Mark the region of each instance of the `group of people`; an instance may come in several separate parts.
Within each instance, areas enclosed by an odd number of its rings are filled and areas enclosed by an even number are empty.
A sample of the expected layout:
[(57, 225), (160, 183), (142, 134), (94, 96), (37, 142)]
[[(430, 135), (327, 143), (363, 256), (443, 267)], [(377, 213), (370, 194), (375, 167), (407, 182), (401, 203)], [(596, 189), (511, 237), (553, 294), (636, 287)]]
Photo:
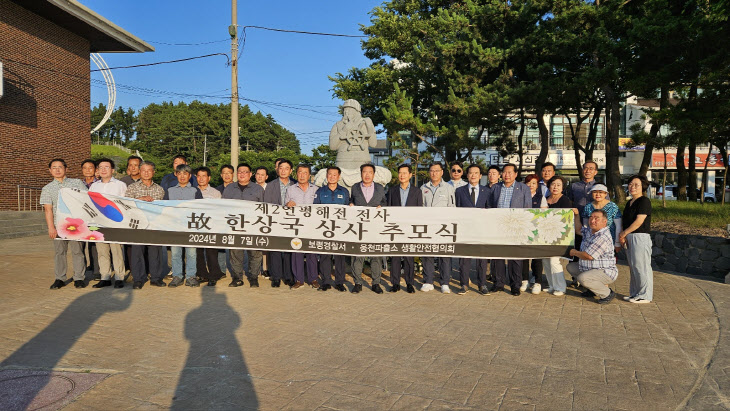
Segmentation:
[[(492, 165), (487, 169), (487, 185), (480, 185), (484, 173), (480, 165), (452, 163), (449, 182), (443, 179), (446, 170), (441, 162), (435, 162), (429, 166), (429, 181), (419, 187), (412, 185), (413, 170), (408, 163), (397, 168), (397, 183), (388, 188), (374, 182), (375, 166), (369, 163), (360, 166), (361, 180), (349, 190), (339, 184), (341, 170), (334, 166), (326, 168), (326, 183), (321, 188), (313, 184), (311, 166), (304, 164), (294, 165), (287, 159), (277, 159), (275, 165), (276, 178), (268, 182), (269, 170), (263, 166), (255, 169), (247, 164), (221, 166), (220, 173), (223, 185), (211, 187), (211, 170), (205, 166), (192, 170), (183, 155), (173, 158), (173, 172), (164, 176), (159, 184), (154, 182), (155, 164), (135, 156), (128, 157), (126, 177), (116, 180), (114, 160), (105, 159), (83, 161), (81, 180), (66, 177), (67, 165), (63, 159), (50, 160), (49, 170), (53, 180), (42, 189), (40, 202), (44, 207), (49, 237), (56, 240), (56, 210), (59, 190), (66, 187), (147, 201), (217, 198), (262, 202), (291, 207), (315, 204), (333, 204), (371, 207), (565, 208), (573, 209), (575, 216), (576, 246), (566, 256), (574, 260), (566, 265), (575, 287), (584, 286), (583, 297), (596, 297), (601, 305), (610, 302), (616, 294), (609, 286), (617, 279), (616, 254), (625, 249), (630, 269), (630, 295), (624, 298), (633, 303), (647, 303), (653, 299), (650, 228), (651, 204), (645, 195), (649, 183), (643, 176), (631, 176), (628, 181), (630, 199), (622, 213), (608, 197), (608, 188), (594, 179), (599, 169), (594, 161), (587, 161), (583, 167), (581, 180), (568, 186), (565, 179), (556, 173), (553, 163), (544, 163), (540, 175), (532, 174), (517, 182), (517, 168), (514, 164)], [(244, 286), (244, 274), (251, 287), (258, 287), (260, 274), (270, 279), (272, 287), (277, 288), (283, 283), (294, 290), (307, 285), (322, 291), (333, 288), (344, 293), (346, 256), (342, 255), (235, 249), (224, 250), (171, 246), (171, 282), (163, 281), (169, 272), (167, 247), (162, 246), (55, 240), (55, 279), (51, 290), (66, 286), (66, 253), (71, 249), (75, 288), (86, 288), (87, 252), (97, 281), (93, 288), (124, 288), (126, 267), (130, 269), (134, 289), (141, 289), (146, 282), (158, 287), (199, 286), (201, 281), (212, 287), (229, 272), (231, 277), (230, 287)], [(459, 279), (458, 295), (469, 292), (472, 266), (476, 269), (475, 286), (481, 295), (504, 291), (516, 296), (529, 289), (532, 294), (542, 293), (542, 272), (544, 267), (548, 286), (546, 292), (559, 297), (566, 292), (567, 283), (560, 257), (527, 260), (432, 257), (420, 257), (423, 270), (422, 292), (432, 291), (437, 280), (442, 293), (450, 293), (452, 269), (457, 268)], [(415, 292), (415, 257), (356, 256), (351, 259), (352, 293), (362, 292), (364, 263), (369, 260), (373, 293), (384, 293), (383, 271), (390, 259), (390, 292), (400, 292), (402, 276), (407, 294)], [(487, 283), (487, 270), (491, 276), (491, 288)]]

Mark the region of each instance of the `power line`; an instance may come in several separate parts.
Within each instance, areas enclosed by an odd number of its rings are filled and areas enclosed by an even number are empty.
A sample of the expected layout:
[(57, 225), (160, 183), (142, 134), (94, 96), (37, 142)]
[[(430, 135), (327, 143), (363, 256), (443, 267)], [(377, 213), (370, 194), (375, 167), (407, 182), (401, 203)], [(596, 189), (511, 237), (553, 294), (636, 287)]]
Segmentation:
[(326, 36), (343, 37), (350, 38), (367, 38), (367, 36), (361, 35), (355, 35), (332, 33), (315, 32), (305, 31), (293, 30), (274, 28), (252, 25), (247, 25), (242, 28), (252, 28), (266, 30), (270, 31), (290, 33), (301, 34), (313, 35)]
[[(228, 55), (224, 53), (213, 53), (206, 55), (191, 57), (181, 59), (166, 61), (151, 63), (126, 66), (111, 67), (103, 70), (125, 69), (130, 68), (134, 68), (158, 65), (165, 64), (175, 63), (187, 61), (219, 55), (227, 57), (227, 65), (230, 65), (230, 59)], [(102, 71), (102, 69), (96, 69), (90, 71), (93, 72)]]
[(172, 43), (156, 41), (144, 40), (149, 43), (150, 43), (166, 45), (173, 46), (195, 46), (227, 42), (231, 40), (227, 39), (222, 39), (224, 40), (219, 40), (203, 42), (195, 43)]

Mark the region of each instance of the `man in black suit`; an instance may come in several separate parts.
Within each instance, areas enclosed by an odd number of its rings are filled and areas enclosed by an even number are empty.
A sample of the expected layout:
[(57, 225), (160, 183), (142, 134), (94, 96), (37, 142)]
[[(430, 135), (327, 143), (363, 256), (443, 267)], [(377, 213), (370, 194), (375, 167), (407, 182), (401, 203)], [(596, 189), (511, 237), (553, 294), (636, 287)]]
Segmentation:
[[(289, 178), (293, 167), (291, 161), (284, 159), (280, 159), (276, 168), (278, 178), (268, 184), (264, 192), (264, 202), (272, 204), (285, 205), (286, 189), (297, 182)], [(275, 251), (269, 252), (271, 284), (273, 288), (280, 287), (282, 277), (286, 286), (294, 285), (291, 261), (291, 253)]]
[[(489, 208), (489, 194), (491, 190), (485, 186), (479, 185), (482, 175), (482, 171), (480, 166), (476, 164), (472, 164), (466, 168), (468, 184), (467, 184), (456, 189), (455, 196), (456, 207)], [(480, 293), (485, 294), (489, 293), (486, 283), (486, 273), (488, 260), (482, 259), (461, 258), (460, 265), (460, 289), (457, 294), (462, 295), (467, 293), (469, 284), (472, 261), (476, 260), (477, 278), (477, 285)]]
[[(410, 181), (413, 176), (410, 165), (403, 164), (398, 167), (398, 179), (400, 184), (389, 188), (387, 199), (387, 206), (398, 207), (423, 207), (423, 196), (418, 188), (410, 184)], [(392, 287), (390, 292), (396, 292), (400, 290), (401, 262), (403, 267), (403, 271), (407, 287), (406, 289), (407, 293), (415, 293), (414, 282), (414, 257), (407, 257), (395, 256), (391, 258), (391, 279)]]
[[(367, 163), (360, 166), (361, 176), (362, 181), (354, 185), (351, 190), (351, 201), (350, 205), (373, 207), (380, 207), (386, 205), (385, 190), (383, 186), (374, 182), (375, 166), (371, 163)], [(382, 257), (379, 256), (375, 257), (369, 257), (370, 261), (372, 278), (372, 291), (382, 295), (383, 291), (380, 285), (380, 280), (382, 272)], [(355, 283), (352, 293), (359, 293), (362, 289), (362, 275), (364, 263), (366, 257), (354, 257), (352, 265), (352, 273)]]
[[(505, 165), (502, 170), (502, 182), (493, 186), (490, 198), (490, 208), (532, 208), (532, 196), (529, 188), (526, 184), (516, 181), (517, 173), (517, 169), (516, 165), (510, 163)], [(521, 285), (522, 277), (522, 268), (523, 260), (491, 260), (494, 283), (494, 288), (490, 291), (507, 291), (503, 288), (509, 279), (512, 296), (519, 296), (521, 293), (519, 289)]]

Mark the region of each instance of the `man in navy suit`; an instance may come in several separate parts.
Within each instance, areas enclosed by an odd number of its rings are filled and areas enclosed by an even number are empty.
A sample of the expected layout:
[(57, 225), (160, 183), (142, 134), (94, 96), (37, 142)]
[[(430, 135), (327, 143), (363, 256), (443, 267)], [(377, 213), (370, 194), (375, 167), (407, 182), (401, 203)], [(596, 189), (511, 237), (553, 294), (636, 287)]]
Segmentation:
[[(413, 176), (410, 165), (403, 164), (398, 167), (398, 179), (400, 184), (391, 187), (388, 192), (387, 199), (387, 206), (398, 207), (423, 207), (423, 197), (419, 189), (411, 184), (410, 181)], [(392, 286), (390, 292), (396, 292), (400, 290), (400, 285), (401, 263), (402, 263), (404, 276), (407, 287), (406, 289), (407, 293), (415, 293), (414, 282), (414, 257), (407, 257), (395, 256), (391, 258), (391, 280)]]
[[(468, 184), (462, 186), (456, 189), (455, 194), (456, 207), (489, 208), (489, 194), (491, 190), (485, 186), (479, 185), (482, 175), (482, 171), (480, 166), (476, 164), (472, 164), (466, 168)], [(457, 294), (462, 295), (467, 293), (470, 279), (470, 273), (473, 260), (476, 260), (477, 278), (477, 285), (480, 293), (485, 294), (489, 293), (486, 283), (486, 273), (488, 260), (484, 259), (480, 259), (460, 258), (460, 289)]]
[[(362, 181), (354, 185), (351, 190), (351, 196), (350, 205), (370, 207), (380, 207), (386, 205), (385, 190), (383, 186), (374, 182), (375, 166), (371, 163), (367, 163), (360, 166), (361, 176)], [(372, 291), (378, 294), (383, 294), (380, 282), (382, 272), (383, 258), (379, 256), (370, 257), (372, 281)], [(362, 274), (364, 263), (366, 257), (354, 257), (352, 261), (352, 274), (355, 284), (351, 293), (359, 293), (362, 289)]]
[[(517, 173), (517, 167), (513, 164), (509, 163), (504, 166), (502, 172), (502, 182), (493, 186), (490, 201), (490, 208), (532, 208), (532, 197), (529, 188), (526, 184), (516, 181)], [(509, 281), (512, 295), (519, 296), (522, 277), (522, 260), (492, 260), (492, 271), (494, 275), (494, 286), (491, 291), (507, 291), (503, 288), (507, 282), (507, 272), (509, 272)]]

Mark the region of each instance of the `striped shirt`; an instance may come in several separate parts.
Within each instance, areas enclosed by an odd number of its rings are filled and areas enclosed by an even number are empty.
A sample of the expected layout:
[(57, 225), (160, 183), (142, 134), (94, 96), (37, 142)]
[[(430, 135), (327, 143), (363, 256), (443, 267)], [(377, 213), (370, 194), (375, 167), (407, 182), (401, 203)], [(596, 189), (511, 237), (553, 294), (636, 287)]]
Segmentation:
[(614, 250), (614, 242), (607, 226), (594, 233), (589, 227), (583, 226), (582, 231), (583, 241), (582, 239), (581, 250), (591, 256), (593, 260), (579, 259), (579, 270), (586, 271), (594, 269), (602, 269), (611, 278), (615, 281), (618, 275)]

